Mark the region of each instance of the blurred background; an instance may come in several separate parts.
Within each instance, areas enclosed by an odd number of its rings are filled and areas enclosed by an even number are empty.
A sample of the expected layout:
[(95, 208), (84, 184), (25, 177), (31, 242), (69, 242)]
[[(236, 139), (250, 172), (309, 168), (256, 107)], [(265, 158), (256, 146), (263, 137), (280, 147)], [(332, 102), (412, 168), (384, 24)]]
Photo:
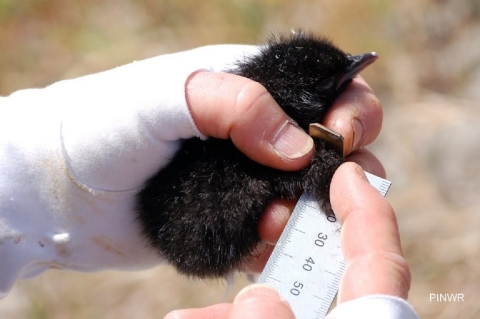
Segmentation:
[[(271, 31), (287, 33), (293, 28), (300, 28), (331, 37), (340, 48), (353, 54), (376, 51), (381, 58), (362, 74), (380, 97), (385, 109), (383, 132), (371, 148), (384, 164), (393, 185), (387, 197), (397, 212), (404, 251), (412, 271), (412, 286), (409, 299), (422, 318), (480, 318), (480, 164), (480, 0), (364, 0), (296, 0), (227, 0), (198, 1), (150, 0), (61, 1), (57, 0), (0, 0), (0, 95), (7, 95), (18, 89), (45, 86), (59, 80), (104, 70), (139, 59), (214, 43), (262, 43)], [(6, 298), (0, 301), (0, 318), (161, 318), (172, 309), (205, 306), (232, 299), (237, 291), (247, 284), (245, 277), (238, 274), (231, 288), (223, 281), (209, 282), (192, 280), (179, 276), (170, 267), (160, 267), (150, 271), (134, 273), (106, 272), (89, 275), (52, 270), (34, 279), (21, 281)], [(464, 294), (464, 302), (430, 302), (430, 293)]]

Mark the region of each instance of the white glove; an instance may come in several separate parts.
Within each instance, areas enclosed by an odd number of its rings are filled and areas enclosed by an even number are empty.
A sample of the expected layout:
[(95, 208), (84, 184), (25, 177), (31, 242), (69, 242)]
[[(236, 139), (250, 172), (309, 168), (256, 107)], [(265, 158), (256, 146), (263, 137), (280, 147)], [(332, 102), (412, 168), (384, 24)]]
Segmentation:
[(376, 319), (417, 319), (419, 318), (412, 306), (404, 299), (392, 296), (382, 295), (370, 295), (362, 297), (347, 302), (339, 303), (325, 319), (365, 318)]
[(189, 51), (157, 57), (127, 65), (101, 73), (56, 83), (46, 88), (19, 91), (6, 98), (0, 98), (0, 297), (6, 294), (18, 279), (38, 274), (50, 268), (58, 268), (85, 271), (112, 269), (130, 270), (150, 267), (163, 262), (158, 253), (148, 246), (141, 234), (133, 212), (135, 195), (146, 180), (167, 164), (179, 146), (179, 139), (202, 136), (194, 124), (185, 100), (185, 83), (189, 75), (198, 70), (220, 71), (233, 67), (234, 62), (258, 51), (256, 46), (225, 45), (204, 47)]

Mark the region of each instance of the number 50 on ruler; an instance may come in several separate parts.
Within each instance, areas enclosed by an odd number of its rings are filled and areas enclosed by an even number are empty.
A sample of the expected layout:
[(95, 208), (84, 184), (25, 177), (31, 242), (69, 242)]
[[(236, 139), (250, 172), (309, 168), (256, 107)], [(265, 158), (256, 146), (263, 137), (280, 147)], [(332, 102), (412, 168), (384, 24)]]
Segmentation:
[[(340, 281), (345, 269), (345, 264), (340, 244), (341, 226), (334, 216), (326, 216), (312, 197), (305, 193), (300, 198), (279, 240), (258, 281), (274, 287), (283, 299), (289, 302), (297, 319), (319, 319), (325, 317), (335, 297), (339, 287)], [(374, 175), (366, 173), (369, 182), (385, 197), (391, 183)]]

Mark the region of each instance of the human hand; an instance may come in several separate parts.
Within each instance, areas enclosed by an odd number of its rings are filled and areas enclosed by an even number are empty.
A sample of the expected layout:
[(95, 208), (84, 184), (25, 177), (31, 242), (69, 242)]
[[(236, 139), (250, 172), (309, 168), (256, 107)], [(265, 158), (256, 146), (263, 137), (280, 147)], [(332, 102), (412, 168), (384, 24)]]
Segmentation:
[[(286, 170), (298, 169), (307, 165), (313, 152), (313, 144), (309, 136), (286, 124), (285, 115), (263, 88), (249, 80), (229, 74), (217, 73), (241, 57), (259, 51), (255, 46), (213, 46), (154, 58), (74, 80), (62, 81), (43, 89), (19, 91), (2, 100), (0, 145), (2, 149), (0, 183), (5, 186), (0, 203), (3, 212), (14, 211), (18, 213), (4, 216), (6, 226), (0, 234), (5, 241), (0, 248), (0, 255), (13, 256), (8, 264), (0, 263), (0, 294), (7, 291), (18, 278), (37, 274), (51, 267), (85, 271), (109, 269), (139, 269), (153, 266), (163, 261), (147, 246), (135, 220), (135, 196), (147, 178), (166, 165), (180, 145), (179, 140), (201, 134), (218, 137), (230, 137), (243, 152), (262, 163)], [(337, 102), (326, 119), (326, 125), (345, 136), (347, 153), (353, 149), (367, 159), (370, 155), (358, 149), (375, 138), (381, 127), (381, 107), (364, 82), (356, 78), (342, 96), (350, 96), (345, 104)], [(271, 249), (285, 224), (293, 203), (278, 200), (267, 209), (259, 229), (266, 252), (256, 257), (249, 269), (254, 271), (262, 268)], [(353, 117), (358, 117), (363, 126), (351, 125)], [(197, 72), (190, 76), (195, 71), (205, 69), (212, 72)], [(375, 163), (373, 158), (364, 162)], [(216, 110), (208, 106), (221, 106)]]
[[(410, 286), (410, 271), (402, 253), (398, 228), (394, 212), (386, 200), (368, 182), (361, 168), (356, 163), (345, 163), (338, 169), (333, 178), (331, 186), (331, 203), (336, 215), (343, 226), (342, 231), (342, 248), (346, 263), (346, 269), (339, 290), (337, 304), (341, 304), (361, 297), (372, 295), (387, 295), (406, 299)], [(291, 309), (286, 301), (282, 300), (276, 291), (263, 285), (252, 285), (247, 287), (238, 294), (232, 304), (225, 303), (200, 309), (177, 310), (167, 315), (164, 319), (243, 318), (295, 318)]]
[(190, 74), (198, 70), (219, 71), (231, 68), (236, 61), (247, 55), (258, 52), (258, 47), (239, 45), (219, 45), (205, 47), (135, 62), (111, 70), (74, 79), (61, 81), (42, 89), (25, 89), (0, 99), (0, 218), (0, 259), (9, 261), (0, 263), (0, 298), (8, 292), (17, 279), (33, 276), (51, 268), (60, 268), (81, 271), (95, 271), (109, 269), (131, 270), (149, 268), (165, 261), (147, 243), (135, 218), (135, 197), (147, 179), (168, 163), (184, 139), (201, 135), (191, 118), (185, 98), (185, 83)]
[[(313, 142), (306, 133), (290, 125), (288, 130), (284, 129), (289, 119), (262, 86), (245, 78), (229, 74), (199, 72), (192, 75), (187, 82), (187, 100), (193, 118), (198, 128), (204, 135), (220, 138), (231, 138), (238, 148), (253, 159), (266, 165), (285, 170), (295, 170), (306, 166), (310, 161), (313, 151)], [(325, 117), (324, 124), (344, 136), (345, 153), (350, 155), (346, 159), (359, 162), (369, 171), (379, 176), (386, 176), (383, 168), (379, 161), (363, 147), (373, 141), (379, 133), (382, 121), (382, 107), (369, 86), (358, 76), (340, 96)], [(287, 200), (276, 200), (269, 206), (262, 217), (259, 227), (259, 233), (262, 239), (262, 246), (257, 250), (264, 252), (254, 258), (249, 270), (257, 272), (261, 271), (284, 227), (289, 217), (295, 203)], [(279, 137), (278, 131), (286, 132), (294, 136), (282, 137), (288, 142), (283, 142)], [(276, 149), (273, 141), (280, 142), (281, 150)]]

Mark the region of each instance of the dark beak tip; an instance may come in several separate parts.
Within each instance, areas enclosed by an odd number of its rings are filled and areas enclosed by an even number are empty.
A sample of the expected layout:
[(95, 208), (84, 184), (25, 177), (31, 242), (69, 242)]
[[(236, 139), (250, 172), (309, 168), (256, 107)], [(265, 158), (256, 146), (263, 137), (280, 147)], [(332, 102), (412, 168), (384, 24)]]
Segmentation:
[(376, 61), (379, 57), (376, 52), (372, 52), (364, 54), (368, 56), (369, 56), (369, 57), (372, 61), (372, 62)]
[(358, 55), (354, 55), (350, 57), (349, 58), (352, 64), (350, 65), (349, 70), (348, 72), (351, 77), (355, 77), (358, 73), (362, 72), (365, 68), (374, 62), (378, 59), (378, 56), (376, 52), (369, 52), (367, 53), (360, 54)]
[(376, 61), (379, 57), (376, 52), (372, 52), (363, 54), (364, 55), (364, 59), (369, 61), (368, 65), (369, 64), (370, 64)]
[(337, 85), (337, 89), (341, 87), (345, 83), (352, 79), (356, 76), (367, 67), (378, 59), (378, 55), (374, 52), (368, 52), (370, 53), (359, 54), (361, 55), (349, 56), (348, 58), (351, 63), (343, 77), (340, 80)]
[(359, 73), (368, 66), (374, 62), (378, 59), (378, 56), (376, 52), (368, 52), (370, 53), (366, 53), (358, 55), (352, 56), (349, 58), (351, 62), (351, 64), (350, 69), (352, 73), (354, 72)]

